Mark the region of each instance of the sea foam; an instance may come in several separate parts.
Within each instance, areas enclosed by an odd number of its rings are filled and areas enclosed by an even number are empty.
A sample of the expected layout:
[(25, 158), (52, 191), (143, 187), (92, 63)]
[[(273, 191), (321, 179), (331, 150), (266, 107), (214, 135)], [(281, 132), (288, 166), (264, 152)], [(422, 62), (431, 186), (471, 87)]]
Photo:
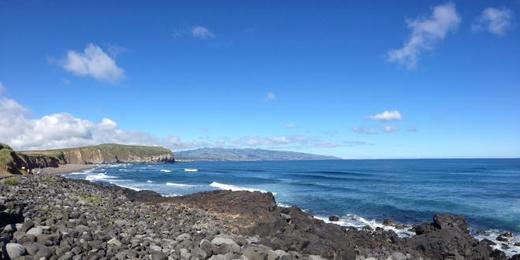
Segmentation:
[(253, 192), (257, 191), (265, 193), (267, 193), (267, 191), (258, 189), (243, 187), (233, 185), (229, 184), (225, 184), (217, 182), (212, 182), (209, 186), (222, 190), (241, 191), (248, 191)]
[(116, 177), (108, 175), (105, 173), (100, 173), (92, 175), (87, 175), (85, 178), (85, 180), (92, 181), (100, 181), (110, 179), (115, 179)]
[(177, 187), (180, 188), (187, 188), (196, 187), (197, 185), (184, 184), (171, 182), (166, 182), (166, 185), (171, 186)]
[(354, 214), (347, 214), (346, 216), (340, 217), (339, 221), (329, 221), (328, 217), (319, 216), (315, 216), (316, 219), (320, 219), (327, 223), (337, 224), (337, 225), (349, 227), (353, 227), (357, 229), (361, 229), (367, 226), (371, 227), (372, 229), (381, 228), (388, 231), (393, 231), (400, 237), (410, 237), (416, 234), (408, 229), (413, 227), (405, 225), (403, 228), (397, 228), (393, 226), (385, 225), (378, 221), (374, 220), (370, 220)]

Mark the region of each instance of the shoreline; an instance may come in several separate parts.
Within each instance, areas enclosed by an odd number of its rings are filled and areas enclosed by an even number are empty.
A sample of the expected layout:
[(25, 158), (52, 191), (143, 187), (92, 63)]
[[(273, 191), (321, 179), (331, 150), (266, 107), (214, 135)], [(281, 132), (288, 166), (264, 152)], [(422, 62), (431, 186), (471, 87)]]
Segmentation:
[(33, 169), (33, 174), (40, 175), (51, 175), (68, 174), (76, 172), (81, 172), (95, 168), (98, 165), (86, 164), (60, 164), (59, 167), (49, 167), (37, 169)]
[[(327, 223), (318, 219), (296, 207), (282, 208), (277, 206), (274, 196), (270, 193), (242, 191), (218, 191), (204, 192), (178, 197), (163, 197), (154, 191), (135, 191), (113, 185), (108, 186), (82, 180), (74, 180), (59, 175), (40, 175), (20, 176), (14, 184), (0, 184), (0, 207), (6, 208), (0, 226), (8, 236), (8, 248), (18, 248), (21, 255), (35, 255), (37, 259), (44, 257), (115, 257), (119, 258), (186, 259), (193, 257), (201, 259), (234, 259), (244, 256), (248, 259), (386, 259), (444, 259), (447, 255), (456, 259), (520, 259), (520, 255), (509, 258), (502, 252), (492, 249), (492, 241), (479, 241), (470, 236), (467, 222), (462, 216), (436, 215), (432, 223), (415, 224), (415, 236), (408, 238), (400, 238), (393, 232), (378, 228), (365, 228), (360, 230)], [(60, 236), (61, 232), (66, 232), (67, 236)]]
[[(314, 218), (329, 224), (333, 224), (345, 228), (354, 228), (361, 230), (369, 227), (374, 230), (381, 228), (386, 231), (391, 231), (398, 235), (401, 238), (408, 238), (415, 235), (414, 226), (421, 224), (420, 222), (416, 223), (401, 223), (390, 219), (380, 220), (366, 219), (362, 216), (350, 214), (346, 216), (353, 216), (358, 219), (356, 223), (350, 223), (341, 217), (335, 216), (339, 219), (335, 221), (329, 221), (328, 216), (308, 214)], [(503, 252), (508, 256), (511, 256), (520, 253), (520, 240), (518, 234), (513, 235), (509, 242), (499, 240), (499, 237), (503, 234), (509, 232), (506, 230), (479, 230), (471, 229), (468, 223), (469, 234), (474, 238), (491, 244), (493, 249), (497, 249)], [(163, 195), (151, 190), (144, 190), (125, 186), (121, 186), (115, 183), (107, 182), (119, 188), (132, 190), (138, 192), (145, 192), (156, 193), (164, 199), (167, 200), (173, 197), (171, 196)], [(263, 193), (267, 193), (267, 191), (254, 190), (248, 189), (240, 190), (236, 190), (221, 188), (222, 191), (258, 191)], [(277, 206), (281, 208), (291, 208), (292, 206), (285, 205), (281, 203), (277, 203)], [(92, 183), (105, 182), (104, 180), (86, 180)], [(100, 165), (88, 165), (84, 171)], [(179, 197), (189, 197), (201, 192), (185, 195)], [(384, 224), (386, 220), (388, 223)], [(178, 196), (173, 196), (174, 198)]]

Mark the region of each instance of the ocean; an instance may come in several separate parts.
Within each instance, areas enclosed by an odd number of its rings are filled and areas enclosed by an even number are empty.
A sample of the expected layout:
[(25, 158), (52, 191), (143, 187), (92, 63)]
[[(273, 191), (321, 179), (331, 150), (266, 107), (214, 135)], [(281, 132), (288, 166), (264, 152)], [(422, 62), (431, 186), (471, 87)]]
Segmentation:
[[(124, 164), (102, 165), (84, 172), (74, 173), (66, 176), (70, 178), (109, 183), (137, 190), (152, 190), (167, 196), (176, 196), (211, 190), (244, 190), (270, 192), (274, 194), (279, 205), (284, 206), (296, 205), (318, 218), (326, 220), (332, 214), (340, 217), (338, 224), (359, 227), (367, 225), (374, 227), (380, 226), (390, 230), (394, 228), (381, 225), (384, 219), (390, 219), (409, 225), (420, 222), (431, 221), (434, 213), (447, 213), (465, 215), (470, 224), (472, 233), (479, 239), (487, 238), (493, 240), (503, 231), (511, 231), (515, 233), (515, 238), (508, 248), (501, 248), (511, 254), (520, 252), (520, 247), (513, 246), (513, 242), (520, 242), (520, 159), (419, 159), (415, 160), (351, 160), (295, 161), (229, 162), (203, 162), (164, 164)], [(407, 228), (395, 230), (401, 236), (413, 235)]]

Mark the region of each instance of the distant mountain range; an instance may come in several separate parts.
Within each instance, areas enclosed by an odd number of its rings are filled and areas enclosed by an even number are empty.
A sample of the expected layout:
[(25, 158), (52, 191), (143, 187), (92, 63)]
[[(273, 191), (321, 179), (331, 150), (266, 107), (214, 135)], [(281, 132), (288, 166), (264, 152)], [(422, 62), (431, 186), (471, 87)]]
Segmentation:
[(258, 149), (236, 149), (214, 148), (201, 148), (199, 149), (175, 152), (175, 157), (176, 161), (264, 161), (287, 160), (335, 160), (340, 158), (336, 157), (312, 154), (287, 151), (281, 151)]

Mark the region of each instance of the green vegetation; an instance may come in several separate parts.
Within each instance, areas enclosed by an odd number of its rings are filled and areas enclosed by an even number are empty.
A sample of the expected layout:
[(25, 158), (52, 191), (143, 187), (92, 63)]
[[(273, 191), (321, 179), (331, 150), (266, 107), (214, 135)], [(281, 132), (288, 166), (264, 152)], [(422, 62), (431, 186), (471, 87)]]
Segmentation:
[(19, 159), (16, 153), (7, 145), (0, 143), (0, 176), (5, 176), (13, 174), (20, 174), (19, 169), (17, 169), (16, 164), (16, 159)]
[(80, 199), (88, 203), (98, 205), (103, 203), (104, 201), (101, 197), (93, 195), (79, 195)]
[(8, 178), (7, 178), (3, 180), (3, 184), (11, 186), (15, 186), (19, 184), (19, 180), (18, 177), (10, 177)]

